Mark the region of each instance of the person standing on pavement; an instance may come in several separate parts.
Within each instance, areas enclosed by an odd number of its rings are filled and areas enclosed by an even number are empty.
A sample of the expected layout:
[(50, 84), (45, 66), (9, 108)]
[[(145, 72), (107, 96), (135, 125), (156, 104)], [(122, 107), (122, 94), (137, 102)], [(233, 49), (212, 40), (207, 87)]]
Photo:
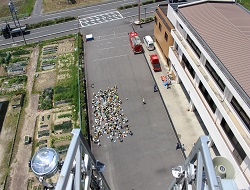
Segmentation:
[(158, 91), (157, 86), (155, 83), (154, 88), (154, 92), (157, 92)]
[(176, 146), (176, 150), (181, 149), (182, 146), (181, 143), (177, 142)]

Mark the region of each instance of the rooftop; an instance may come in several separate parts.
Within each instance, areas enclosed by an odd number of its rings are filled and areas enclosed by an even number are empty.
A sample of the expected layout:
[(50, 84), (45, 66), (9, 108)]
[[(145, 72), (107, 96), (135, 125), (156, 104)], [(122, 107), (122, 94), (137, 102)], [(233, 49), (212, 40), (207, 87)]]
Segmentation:
[(242, 89), (247, 97), (244, 99), (249, 103), (250, 91), (250, 66), (249, 62), (250, 58), (250, 13), (245, 9), (235, 3), (229, 2), (205, 2), (207, 1), (184, 5), (179, 7), (179, 11), (186, 19), (193, 28), (200, 36), (205, 42), (231, 75)]

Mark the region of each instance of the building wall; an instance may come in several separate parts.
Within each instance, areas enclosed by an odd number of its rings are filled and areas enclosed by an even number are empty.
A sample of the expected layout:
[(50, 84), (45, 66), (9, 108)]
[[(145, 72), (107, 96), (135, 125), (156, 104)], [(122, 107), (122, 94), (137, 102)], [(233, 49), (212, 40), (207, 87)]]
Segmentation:
[[(179, 75), (181, 81), (182, 81), (183, 85), (188, 93), (189, 91), (190, 98), (201, 118), (214, 142), (214, 143), (218, 150), (221, 156), (223, 156), (230, 160), (230, 161), (235, 167), (236, 172), (237, 174), (236, 179), (235, 179), (238, 186), (240, 188), (244, 189), (247, 185), (248, 184), (244, 177), (242, 172), (228, 147), (228, 145), (224, 138), (226, 138), (221, 135), (221, 132), (215, 122), (215, 116), (207, 104), (205, 99), (203, 97), (199, 91), (197, 87), (197, 83), (201, 81), (198, 79), (200, 76), (196, 74), (193, 80), (188, 73), (188, 72), (180, 63), (180, 62), (174, 53), (174, 47), (170, 47), (169, 56), (170, 59), (173, 66)], [(190, 57), (184, 47), (182, 46), (180, 41), (176, 41), (177, 44), (179, 44), (179, 49), (182, 50), (184, 55), (188, 58), (190, 63), (191, 62)]]
[[(161, 48), (162, 52), (167, 59), (169, 52), (169, 47), (173, 45), (173, 39), (171, 35), (171, 29), (173, 29), (174, 28), (172, 24), (169, 21), (166, 16), (161, 9), (159, 5), (158, 10), (155, 14), (154, 34), (155, 39), (157, 43), (158, 43)], [(168, 37), (167, 38), (167, 42), (165, 38), (165, 33), (166, 33)], [(161, 26), (161, 31), (159, 28), (160, 24)], [(165, 20), (162, 20), (163, 19)]]
[[(169, 57), (170, 61), (180, 80), (183, 84), (187, 92), (189, 92), (190, 100), (200, 115), (221, 156), (227, 157), (234, 166), (236, 170), (236, 182), (239, 188), (244, 189), (249, 185), (245, 177), (250, 181), (250, 153), (249, 142), (250, 136), (248, 129), (242, 122), (230, 103), (233, 96), (248, 115), (250, 115), (250, 110), (234, 87), (221, 70), (221, 69), (199, 41), (195, 35), (178, 16), (171, 6), (168, 6), (167, 18), (163, 13), (159, 6), (155, 15), (157, 22), (154, 26), (154, 35), (165, 56)], [(222, 128), (221, 123), (223, 119), (225, 120), (233, 134), (235, 139), (247, 154), (245, 158), (239, 165), (237, 162), (235, 156), (235, 148), (231, 140)], [(225, 88), (223, 92), (207, 70), (205, 66), (207, 60), (225, 84)], [(210, 97), (214, 102), (215, 110), (212, 110), (199, 88), (201, 82)], [(197, 56), (187, 41), (187, 36), (191, 36), (190, 37), (201, 52), (200, 58)], [(184, 54), (189, 63), (189, 70), (183, 62), (183, 56)], [(168, 35), (168, 39), (171, 39), (171, 43), (166, 43), (164, 36), (166, 31)], [(168, 28), (164, 26), (164, 23), (171, 27), (171, 34), (169, 34)], [(193, 72), (193, 77), (190, 73), (190, 67)], [(159, 31), (159, 24), (163, 25)]]

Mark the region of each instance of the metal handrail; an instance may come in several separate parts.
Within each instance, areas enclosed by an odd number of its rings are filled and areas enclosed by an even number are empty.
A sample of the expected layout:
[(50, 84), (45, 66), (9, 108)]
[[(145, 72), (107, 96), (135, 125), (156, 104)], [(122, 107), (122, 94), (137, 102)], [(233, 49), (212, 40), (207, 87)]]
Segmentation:
[[(103, 174), (98, 169), (97, 161), (94, 156), (90, 149), (88, 144), (83, 135), (80, 129), (73, 129), (72, 133), (73, 135), (71, 142), (58, 179), (55, 190), (60, 190), (71, 189), (78, 190), (83, 189), (80, 187), (84, 187), (84, 190), (90, 189), (91, 182), (98, 183), (100, 190), (111, 190)], [(73, 187), (69, 186), (68, 188), (68, 184), (73, 184)], [(96, 180), (97, 181), (93, 181), (93, 174)], [(84, 155), (84, 158), (81, 156)], [(73, 174), (73, 178), (71, 177)]]

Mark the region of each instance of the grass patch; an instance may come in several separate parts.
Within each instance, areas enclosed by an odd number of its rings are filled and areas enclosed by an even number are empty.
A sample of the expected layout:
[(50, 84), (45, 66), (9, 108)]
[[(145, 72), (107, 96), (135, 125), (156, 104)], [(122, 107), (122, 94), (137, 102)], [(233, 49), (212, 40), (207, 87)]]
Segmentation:
[[(18, 19), (19, 18), (25, 17), (30, 15), (33, 10), (36, 0), (16, 0), (13, 2), (17, 10)], [(0, 13), (0, 17), (10, 17), (11, 19), (11, 16), (8, 5), (9, 1), (10, 0), (1, 0)]]
[[(73, 8), (75, 7), (87, 5), (91, 4), (95, 4), (108, 1), (109, 0), (75, 0), (75, 2), (74, 4), (70, 3), (69, 4), (67, 0), (55, 0), (57, 1), (51, 0), (43, 0), (44, 4), (44, 12), (51, 12), (60, 10)], [(69, 2), (71, 2), (70, 0)]]
[(250, 10), (250, 0), (239, 0), (238, 2), (247, 9)]
[(68, 114), (62, 114), (57, 117), (59, 118), (69, 118), (73, 115), (70, 113), (66, 113)]
[(70, 141), (72, 139), (72, 135), (68, 135), (59, 137), (54, 137), (50, 138), (53, 139), (51, 141), (53, 142), (51, 142), (54, 146), (54, 143), (64, 141)]

